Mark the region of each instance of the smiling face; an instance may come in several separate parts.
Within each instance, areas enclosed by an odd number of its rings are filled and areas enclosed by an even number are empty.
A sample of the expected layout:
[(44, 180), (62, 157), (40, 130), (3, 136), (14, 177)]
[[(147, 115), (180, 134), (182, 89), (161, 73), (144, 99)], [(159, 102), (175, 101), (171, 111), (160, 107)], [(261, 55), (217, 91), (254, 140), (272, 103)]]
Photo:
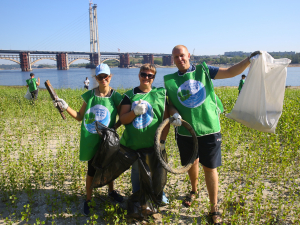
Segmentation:
[(190, 60), (190, 54), (185, 46), (177, 46), (173, 48), (172, 54), (174, 59), (174, 63), (175, 63), (180, 72), (186, 72), (190, 65), (189, 58)]
[(103, 88), (109, 86), (111, 79), (111, 74), (110, 76), (106, 74), (102, 74), (104, 73), (100, 74), (96, 76), (96, 80), (98, 83), (100, 88)]
[[(154, 76), (151, 80), (149, 77), (152, 77), (153, 74), (155, 76), (153, 72), (150, 70), (141, 70), (139, 74), (140, 86), (143, 87), (147, 88), (151, 88), (152, 84), (154, 80)], [(142, 73), (143, 75), (143, 76), (141, 75)], [(144, 75), (148, 74), (147, 75), (147, 76)]]

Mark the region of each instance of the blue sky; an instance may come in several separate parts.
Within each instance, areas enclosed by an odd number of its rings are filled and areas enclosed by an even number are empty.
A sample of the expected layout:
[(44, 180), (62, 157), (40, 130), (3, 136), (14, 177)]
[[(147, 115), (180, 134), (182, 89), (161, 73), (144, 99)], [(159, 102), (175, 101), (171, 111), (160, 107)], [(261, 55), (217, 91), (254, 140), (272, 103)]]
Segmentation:
[[(98, 7), (97, 11), (100, 42), (100, 51), (111, 51), (132, 52), (171, 53), (172, 48), (178, 44), (184, 44), (196, 55), (215, 55), (222, 54), (226, 51), (240, 51), (251, 52), (256, 50), (275, 51), (293, 51), (300, 52), (300, 33), (299, 24), (300, 18), (299, 14), (300, 0), (272, 0), (259, 0), (243, 1), (239, 0), (213, 1), (190, 0), (185, 1), (173, 0), (153, 0), (149, 1), (133, 0), (112, 0), (108, 1), (92, 0)], [(88, 14), (89, 0), (51, 0), (46, 1), (26, 0), (1, 0), (0, 5), (0, 49), (25, 50), (80, 51), (89, 51), (89, 21)], [(7, 63), (10, 61), (2, 60), (0, 63)]]

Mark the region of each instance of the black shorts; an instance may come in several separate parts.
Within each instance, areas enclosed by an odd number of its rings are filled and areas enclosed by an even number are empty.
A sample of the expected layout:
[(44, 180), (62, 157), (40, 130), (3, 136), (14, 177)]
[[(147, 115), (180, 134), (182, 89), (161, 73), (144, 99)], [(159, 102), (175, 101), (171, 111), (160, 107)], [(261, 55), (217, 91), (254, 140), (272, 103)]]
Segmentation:
[[(217, 133), (211, 134), (203, 136), (197, 137), (198, 141), (198, 151), (197, 158), (199, 158), (199, 162), (204, 166), (212, 169), (218, 167), (222, 165), (221, 160), (221, 133), (219, 132)], [(192, 137), (182, 136), (177, 134), (176, 137), (181, 159), (181, 163), (182, 165), (186, 165), (192, 154), (193, 150), (193, 141)]]
[(88, 170), (87, 174), (92, 177), (94, 177), (96, 170), (92, 165), (92, 160), (93, 162), (94, 156), (92, 159), (88, 161)]

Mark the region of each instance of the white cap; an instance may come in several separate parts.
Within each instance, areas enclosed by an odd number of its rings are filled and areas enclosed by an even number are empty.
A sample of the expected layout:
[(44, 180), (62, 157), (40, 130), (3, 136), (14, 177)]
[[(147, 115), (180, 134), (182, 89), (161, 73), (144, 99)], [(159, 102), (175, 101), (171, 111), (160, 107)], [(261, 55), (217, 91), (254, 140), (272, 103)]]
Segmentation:
[(95, 71), (96, 75), (96, 76), (103, 73), (104, 74), (110, 75), (110, 69), (108, 65), (106, 64), (101, 64), (97, 66)]

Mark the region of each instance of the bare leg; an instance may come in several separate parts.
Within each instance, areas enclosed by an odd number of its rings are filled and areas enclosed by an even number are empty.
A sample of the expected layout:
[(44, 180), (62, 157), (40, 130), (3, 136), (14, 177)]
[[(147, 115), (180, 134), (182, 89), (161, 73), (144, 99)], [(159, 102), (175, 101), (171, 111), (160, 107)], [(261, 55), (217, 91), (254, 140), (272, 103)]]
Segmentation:
[[(199, 170), (199, 159), (196, 159), (193, 164), (192, 166), (188, 171), (188, 173), (190, 180), (192, 188), (192, 191), (195, 193), (197, 193), (198, 178)], [(189, 198), (185, 198), (185, 201), (184, 199), (183, 204), (187, 207), (191, 206), (192, 202), (195, 198), (196, 197), (195, 194), (189, 193)]]
[(196, 193), (197, 193), (198, 178), (199, 170), (199, 158), (197, 158), (194, 162), (192, 166), (188, 171), (188, 173), (192, 187), (192, 191)]
[[(218, 187), (218, 175), (217, 168), (212, 169), (207, 167), (203, 166), (205, 177), (206, 184), (208, 192), (211, 205), (211, 211), (209, 212), (214, 212), (218, 211), (217, 203)], [(221, 218), (217, 216), (213, 216), (214, 223), (221, 222)]]

